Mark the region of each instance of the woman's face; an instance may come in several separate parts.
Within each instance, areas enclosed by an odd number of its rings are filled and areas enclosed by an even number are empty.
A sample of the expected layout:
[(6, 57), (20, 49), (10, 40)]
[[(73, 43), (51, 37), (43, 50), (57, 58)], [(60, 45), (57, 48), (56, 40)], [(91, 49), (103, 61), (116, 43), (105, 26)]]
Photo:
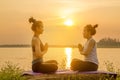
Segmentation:
[(90, 31), (87, 30), (87, 28), (84, 28), (83, 35), (84, 38), (88, 38), (90, 35)]
[(36, 31), (38, 34), (42, 34), (43, 32), (43, 24), (42, 23), (38, 23), (38, 26), (36, 27)]

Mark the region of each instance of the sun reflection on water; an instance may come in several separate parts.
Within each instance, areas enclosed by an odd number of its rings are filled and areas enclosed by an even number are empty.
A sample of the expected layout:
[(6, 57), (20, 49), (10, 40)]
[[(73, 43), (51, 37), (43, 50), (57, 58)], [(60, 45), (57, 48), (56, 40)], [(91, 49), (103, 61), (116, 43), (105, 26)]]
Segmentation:
[(66, 69), (69, 69), (70, 67), (71, 60), (72, 54), (72, 48), (65, 48), (66, 60)]

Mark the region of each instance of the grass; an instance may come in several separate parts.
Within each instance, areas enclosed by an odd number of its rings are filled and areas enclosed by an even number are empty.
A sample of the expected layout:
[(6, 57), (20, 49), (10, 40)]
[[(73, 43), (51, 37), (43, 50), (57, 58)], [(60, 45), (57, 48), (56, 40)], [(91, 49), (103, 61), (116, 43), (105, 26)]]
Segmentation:
[[(81, 74), (69, 75), (70, 74), (62, 75), (58, 75), (54, 74), (56, 75), (50, 74), (46, 75), (41, 77), (40, 76), (34, 77), (32, 76), (28, 78), (28, 77), (21, 76), (21, 75), (24, 70), (19, 67), (19, 66), (14, 64), (10, 62), (5, 62), (5, 66), (4, 64), (0, 70), (0, 80), (46, 80), (47, 76), (48, 77), (50, 78), (48, 79), (47, 80), (114, 80), (111, 78), (107, 79), (105, 78), (109, 76), (99, 75), (93, 75), (95, 74), (91, 75), (85, 75)], [(117, 79), (118, 80), (120, 80), (120, 69), (116, 69), (113, 64), (114, 63), (112, 63), (108, 61), (106, 61), (105, 64), (107, 70), (111, 72), (116, 72), (118, 74)], [(62, 69), (66, 68), (65, 67), (64, 61), (65, 62), (64, 60), (63, 62), (64, 66), (63, 64)]]
[(4, 64), (0, 70), (0, 80), (28, 80), (24, 77), (21, 77), (21, 75), (23, 71), (22, 68), (21, 70), (19, 66), (14, 64), (10, 62), (5, 62), (5, 66)]
[(118, 69), (114, 66), (113, 62), (106, 61), (105, 64), (107, 71), (112, 72), (118, 73), (117, 74), (117, 80), (120, 80), (120, 69)]
[(62, 61), (59, 68), (61, 70), (65, 70), (66, 64), (66, 58), (65, 56), (62, 60)]

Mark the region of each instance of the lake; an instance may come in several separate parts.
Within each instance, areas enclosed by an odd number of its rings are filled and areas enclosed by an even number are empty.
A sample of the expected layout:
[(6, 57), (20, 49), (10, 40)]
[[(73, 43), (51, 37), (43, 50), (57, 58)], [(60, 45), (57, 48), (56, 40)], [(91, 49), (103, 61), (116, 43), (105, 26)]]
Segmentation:
[[(9, 61), (13, 63), (14, 64), (18, 64), (18, 66), (19, 66), (23, 69), (27, 70), (31, 70), (31, 69), (32, 53), (31, 48), (0, 48), (0, 67), (4, 65), (5, 63), (5, 62)], [(46, 61), (52, 59), (57, 60), (59, 64), (59, 69), (61, 69), (65, 64), (65, 68), (69, 68), (69, 66), (71, 59), (76, 58), (83, 59), (83, 56), (79, 53), (77, 48), (49, 48), (47, 53), (45, 54), (44, 59)], [(120, 48), (98, 48), (97, 50), (98, 54), (99, 64), (99, 70), (106, 70), (104, 62), (105, 63), (107, 61), (109, 61), (111, 64), (112, 62), (115, 67), (115, 68), (119, 69), (118, 68), (120, 69)]]

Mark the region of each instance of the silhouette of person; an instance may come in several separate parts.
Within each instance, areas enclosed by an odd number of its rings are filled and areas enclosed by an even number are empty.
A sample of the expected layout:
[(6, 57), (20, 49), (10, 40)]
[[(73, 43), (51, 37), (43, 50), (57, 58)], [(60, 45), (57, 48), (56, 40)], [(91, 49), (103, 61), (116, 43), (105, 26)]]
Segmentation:
[(80, 54), (84, 56), (84, 60), (77, 59), (73, 59), (71, 62), (71, 70), (78, 71), (96, 71), (98, 68), (98, 64), (99, 64), (97, 56), (96, 46), (96, 42), (93, 38), (93, 35), (97, 34), (96, 33), (96, 28), (99, 26), (97, 24), (93, 26), (90, 24), (89, 24), (84, 27), (83, 36), (86, 40), (87, 39), (86, 43), (85, 43), (84, 47), (80, 44), (78, 44), (78, 47)]
[(31, 43), (32, 47), (33, 60), (32, 63), (32, 70), (33, 72), (48, 73), (53, 73), (58, 69), (57, 62), (56, 60), (50, 60), (45, 62), (43, 61), (43, 57), (47, 52), (48, 48), (48, 44), (46, 43), (44, 46), (40, 38), (39, 39), (39, 35), (43, 33), (43, 26), (44, 28), (43, 23), (42, 21), (35, 21), (37, 20), (32, 17), (30, 19), (29, 17), (29, 22), (32, 23), (32, 27), (31, 28), (34, 33), (33, 37), (32, 38), (32, 45)]

